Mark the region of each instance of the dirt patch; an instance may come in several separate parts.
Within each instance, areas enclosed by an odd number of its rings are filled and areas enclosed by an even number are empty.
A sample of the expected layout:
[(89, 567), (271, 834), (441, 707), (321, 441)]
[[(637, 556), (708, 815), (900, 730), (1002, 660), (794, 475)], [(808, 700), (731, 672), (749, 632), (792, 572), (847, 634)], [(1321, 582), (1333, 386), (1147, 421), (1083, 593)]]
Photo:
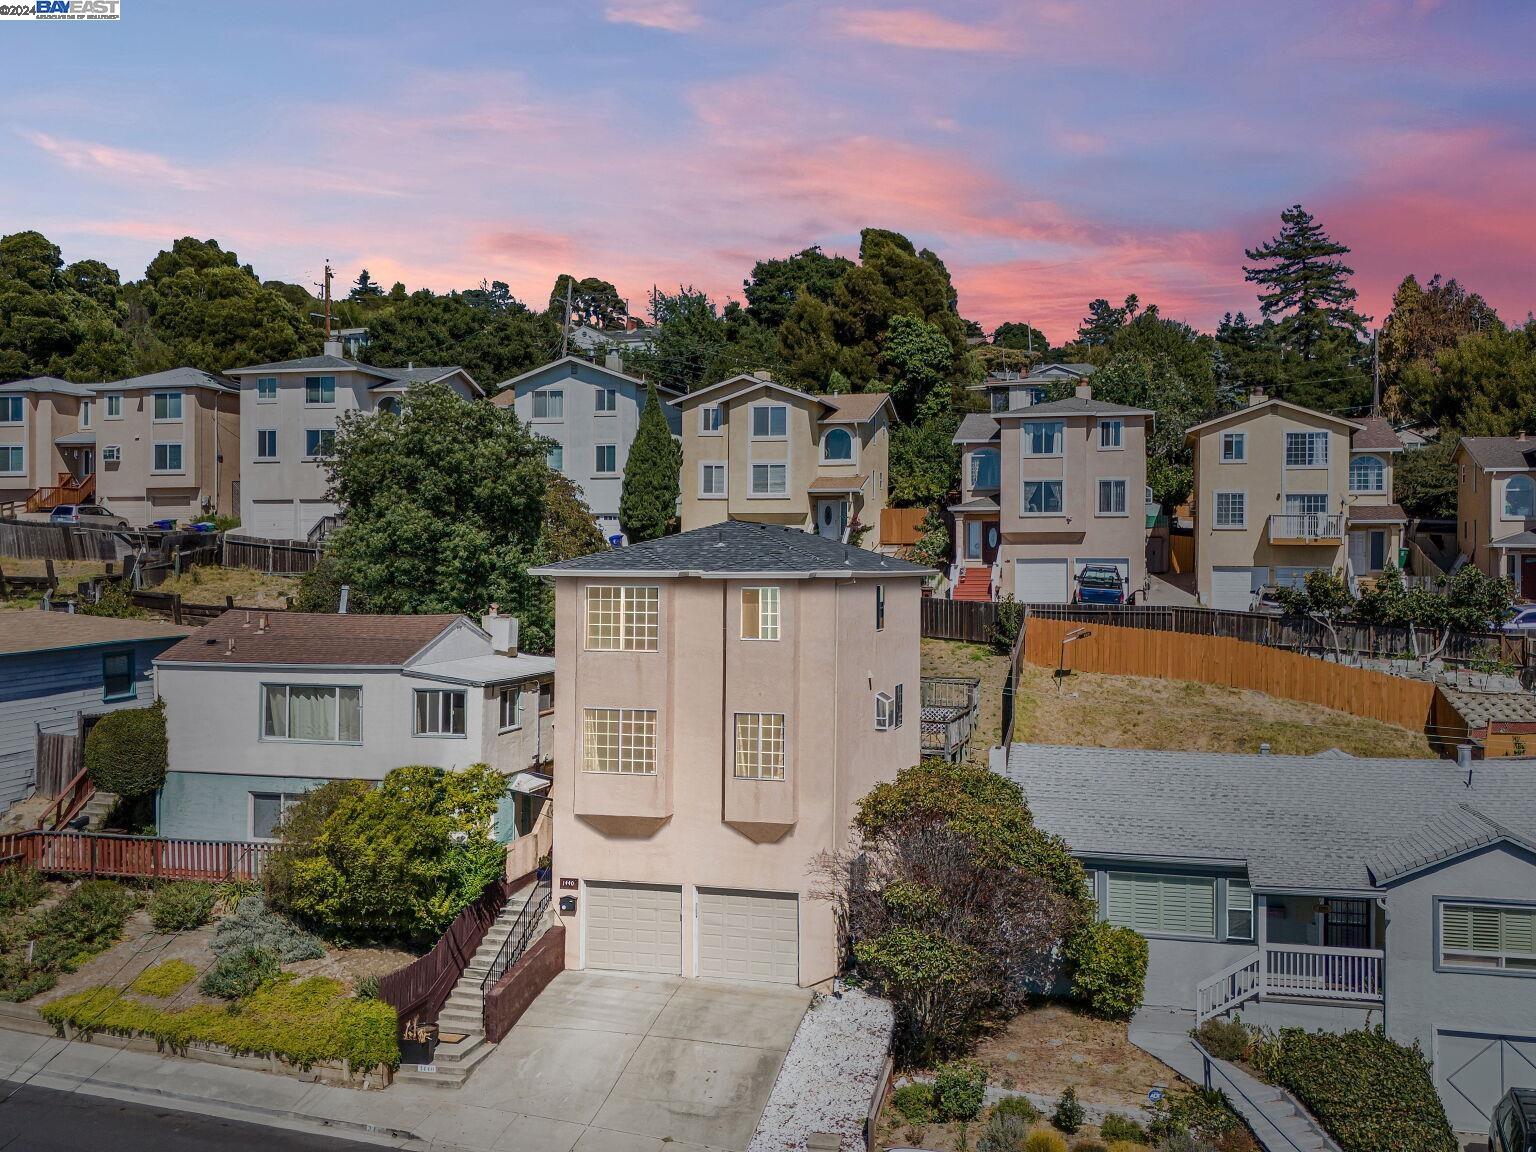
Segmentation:
[[(1020, 741), (1098, 747), (1255, 753), (1267, 741), (1275, 754), (1308, 755), (1336, 747), (1355, 756), (1429, 758), (1434, 755), (1424, 734), (1318, 706), (1249, 691), (1182, 681), (1076, 672), (1057, 685), (1052, 669), (1024, 664), (1015, 699), (1014, 738)], [(922, 643), (922, 674), (981, 677), (981, 707), (971, 759), (984, 762), (987, 749), (1001, 740), (1001, 699), (1009, 660), (985, 646), (925, 639)]]
[(1156, 1086), (1169, 1087), (1178, 1080), (1177, 1073), (1129, 1042), (1125, 1024), (1095, 1019), (1058, 1004), (1046, 1004), (1015, 1016), (1003, 1030), (987, 1038), (978, 1046), (977, 1057), (987, 1066), (991, 1082), (1005, 1088), (1057, 1098), (1068, 1085), (1074, 1087), (1081, 1101), (1116, 1110), (1147, 1107), (1147, 1091)]
[[(131, 915), (125, 926), (123, 938), (111, 948), (88, 961), (74, 972), (62, 974), (54, 987), (28, 1002), (36, 1007), (75, 992), (98, 986), (121, 986), (132, 982), (146, 969), (167, 960), (179, 959), (188, 962), (197, 970), (199, 979), (216, 959), (210, 948), (214, 930), (212, 925), (176, 934), (157, 933), (151, 925), (147, 911), (141, 909)], [(199, 994), (195, 979), (164, 1004), (179, 1006), (201, 1002), (218, 1002)]]
[(323, 976), (339, 980), (350, 990), (355, 990), (360, 982), (369, 978), (381, 978), (414, 961), (417, 957), (410, 953), (390, 948), (357, 948), (341, 950), (328, 950), (326, 957), (284, 965), (284, 969), (302, 977)]

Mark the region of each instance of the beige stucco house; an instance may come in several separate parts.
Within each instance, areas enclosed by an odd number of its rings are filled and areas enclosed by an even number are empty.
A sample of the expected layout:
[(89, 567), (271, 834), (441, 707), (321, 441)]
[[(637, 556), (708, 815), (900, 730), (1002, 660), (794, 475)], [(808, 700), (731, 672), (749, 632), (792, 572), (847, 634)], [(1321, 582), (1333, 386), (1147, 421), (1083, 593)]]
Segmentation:
[(567, 966), (816, 985), (838, 973), (839, 951), (832, 905), (813, 896), (817, 857), (846, 846), (856, 803), (873, 786), (919, 760), (919, 611), (924, 568), (789, 527), (727, 519), (715, 525), (534, 570), (555, 580), (557, 613), (555, 763), (555, 883), (567, 932)]
[(1454, 453), (1458, 474), (1457, 503), (1457, 540), (1459, 553), (1486, 574), (1508, 576), (1522, 599), (1536, 601), (1536, 440), (1524, 434), (1508, 437), (1462, 437)]
[(94, 394), (89, 386), (48, 377), (0, 383), (0, 502), (24, 502), (38, 490), (85, 479), (95, 467), (86, 446), (69, 443), (80, 432), (81, 406), (88, 407)]
[(229, 374), (240, 381), (242, 482), (240, 500), (241, 533), (266, 539), (303, 539), (340, 509), (330, 498), (324, 464), (333, 444), (338, 417), (349, 411), (396, 411), (407, 388), (413, 383), (442, 382), (465, 400), (483, 396), (482, 388), (460, 367), (381, 368), (342, 358), (340, 341), (329, 341), (324, 355), (234, 369)]
[(813, 395), (777, 384), (765, 373), (733, 377), (675, 400), (682, 417), (681, 527), (685, 531), (731, 518), (814, 530), (830, 540), (856, 540), (866, 549), (879, 547), (880, 513), (887, 504), (891, 402), (885, 393)]
[(1375, 577), (1390, 564), (1399, 567), (1407, 516), (1392, 500), (1393, 463), (1404, 447), (1389, 423), (1377, 417), (1351, 421), (1255, 393), (1247, 406), (1190, 428), (1187, 439), (1194, 451), (1194, 495), (1197, 581), (1200, 603), (1216, 608), (1249, 611), (1256, 593), (1264, 586), (1293, 586), (1315, 569), (1340, 570), (1354, 583)]
[(989, 600), (1008, 594), (1026, 603), (1064, 603), (1076, 599), (1079, 578), (1087, 564), (1111, 565), (1119, 571), (1126, 596), (1139, 592), (1146, 580), (1145, 505), (1147, 430), (1153, 414), (1146, 410), (1094, 400), (1089, 383), (1078, 383), (1074, 395), (1055, 402), (1030, 402), (1014, 409), (965, 416), (954, 439), (961, 451), (961, 499), (949, 508), (955, 520), (954, 598)]

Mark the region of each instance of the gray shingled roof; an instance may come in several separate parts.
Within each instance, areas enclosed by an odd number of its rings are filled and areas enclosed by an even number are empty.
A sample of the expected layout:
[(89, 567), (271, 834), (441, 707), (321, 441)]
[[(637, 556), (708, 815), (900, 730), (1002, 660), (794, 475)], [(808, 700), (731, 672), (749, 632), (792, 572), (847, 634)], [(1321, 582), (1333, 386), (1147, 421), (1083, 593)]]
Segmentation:
[(324, 354), (276, 362), (234, 368), (227, 370), (233, 374), (238, 374), (285, 370), (355, 370), (382, 376), (389, 376), (388, 370), (373, 367), (362, 363), (331, 355)]
[(708, 527), (531, 569), (532, 574), (553, 576), (642, 572), (658, 576), (691, 574), (778, 573), (801, 575), (862, 573), (874, 575), (921, 576), (931, 569), (789, 527), (729, 519)]
[(1096, 370), (1096, 365), (1081, 362), (1059, 363), (1037, 365), (1030, 370), (1027, 379), (1052, 379), (1053, 370), (1057, 370), (1058, 378), (1060, 370), (1064, 370), (1078, 377), (1084, 377), (1093, 374)]
[(90, 386), (66, 381), (58, 378), (46, 377), (16, 380), (0, 384), (0, 394), (34, 393), (43, 394), (56, 393), (79, 397), (89, 397), (94, 394)]
[(183, 366), (151, 374), (95, 385), (93, 391), (100, 393), (168, 388), (205, 388), (220, 392), (238, 392), (238, 386), (232, 381), (196, 368)]
[(1031, 419), (1042, 416), (1071, 415), (1132, 415), (1153, 416), (1152, 411), (1088, 398), (1072, 396), (1063, 399), (1011, 410), (1005, 413), (998, 413), (996, 418)]
[(1246, 867), (1254, 887), (1272, 891), (1369, 891), (1376, 887), (1369, 869), (1392, 845), (1466, 803), (1496, 814), (1519, 836), (1536, 837), (1536, 782), (1530, 762), (1516, 759), (1476, 761), (1467, 785), (1467, 770), (1442, 759), (1367, 759), (1336, 754), (1306, 757), (1111, 749), (1015, 744), (1007, 750), (1005, 774), (1022, 786), (1038, 826), (1062, 837), (1078, 856), (1156, 861), (1195, 860)]
[(1536, 548), (1536, 532), (1526, 530), (1492, 541), (1491, 547), (1496, 548), (1508, 548), (1525, 549)]
[(1517, 844), (1536, 855), (1536, 842), (1504, 826), (1470, 805), (1464, 803), (1427, 822), (1419, 829), (1390, 843), (1367, 863), (1378, 885), (1386, 885), (1396, 879), (1419, 871), (1426, 867), (1502, 841)]
[(983, 442), (990, 441), (998, 436), (999, 428), (993, 416), (985, 413), (968, 413), (962, 420), (953, 439), (952, 443)]
[(1467, 451), (1474, 461), (1484, 468), (1514, 469), (1519, 470), (1536, 467), (1536, 439), (1513, 437), (1462, 437), (1460, 443)]
[(1369, 417), (1360, 421), (1362, 428), (1352, 434), (1351, 448), (1355, 450), (1394, 451), (1404, 449), (1403, 442), (1390, 422), (1380, 417)]

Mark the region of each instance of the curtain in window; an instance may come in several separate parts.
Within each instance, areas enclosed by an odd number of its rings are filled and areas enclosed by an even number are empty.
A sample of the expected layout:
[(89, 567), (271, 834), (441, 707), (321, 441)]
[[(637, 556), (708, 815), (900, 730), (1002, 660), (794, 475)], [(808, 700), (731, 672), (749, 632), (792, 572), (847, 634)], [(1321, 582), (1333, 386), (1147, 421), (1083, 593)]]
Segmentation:
[(335, 723), (335, 688), (294, 685), (288, 688), (289, 704), (289, 738), (303, 740), (336, 740)]
[(339, 688), (339, 726), (338, 739), (344, 742), (361, 742), (360, 722), (361, 718), (361, 690), (357, 688)]
[(268, 686), (264, 688), (265, 706), (265, 735), (276, 738), (286, 738), (288, 734), (287, 729), (287, 690), (279, 686)]

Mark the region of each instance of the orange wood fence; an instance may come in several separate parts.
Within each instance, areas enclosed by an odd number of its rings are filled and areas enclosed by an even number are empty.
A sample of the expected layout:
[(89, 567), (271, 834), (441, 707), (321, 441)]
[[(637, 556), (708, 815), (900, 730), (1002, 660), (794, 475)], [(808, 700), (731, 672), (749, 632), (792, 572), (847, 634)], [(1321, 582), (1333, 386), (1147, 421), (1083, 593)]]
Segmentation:
[(101, 876), (207, 880), (256, 880), (272, 851), (272, 845), (243, 842), (163, 839), (147, 837), (65, 832), (31, 831), (0, 835), (0, 860), (26, 864), (42, 872)]
[(1062, 656), (1062, 639), (1072, 630), (1085, 629), (1091, 634), (1066, 646), (1064, 667), (1076, 671), (1172, 679), (1224, 685), (1333, 708), (1421, 732), (1431, 724), (1436, 691), (1433, 684), (1351, 667), (1233, 639), (1043, 618), (1031, 615), (1026, 622), (1023, 658), (1034, 665), (1056, 667)]

